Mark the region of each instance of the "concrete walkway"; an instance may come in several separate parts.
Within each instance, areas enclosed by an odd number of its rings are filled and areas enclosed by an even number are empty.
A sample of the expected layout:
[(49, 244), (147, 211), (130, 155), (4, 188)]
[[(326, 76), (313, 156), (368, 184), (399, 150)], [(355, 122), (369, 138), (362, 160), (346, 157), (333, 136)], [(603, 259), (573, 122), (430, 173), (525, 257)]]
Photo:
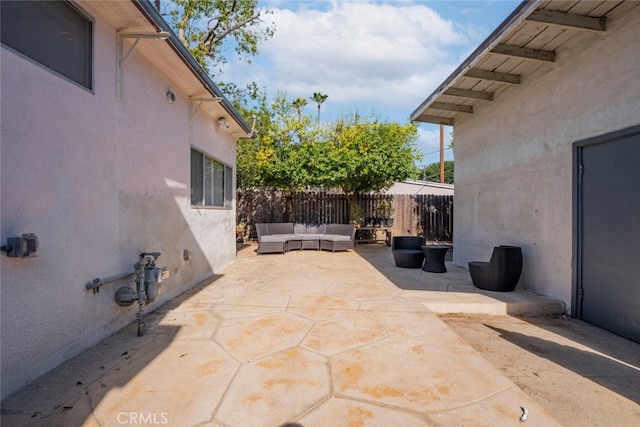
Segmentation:
[(362, 245), (354, 251), (336, 253), (309, 251), (257, 256), (251, 247), (240, 251), (233, 265), (147, 316), (147, 333), (137, 338), (135, 323), (51, 372), (3, 402), (2, 425), (47, 426), (110, 426), (133, 425), (206, 426), (482, 426), (519, 425), (525, 407), (529, 426), (552, 426), (558, 424), (524, 393), (433, 314), (455, 312), (528, 314), (560, 312), (564, 306), (520, 289), (509, 294), (481, 292), (472, 287), (467, 271), (448, 265), (449, 273), (437, 274), (394, 267), (389, 248), (379, 245)]

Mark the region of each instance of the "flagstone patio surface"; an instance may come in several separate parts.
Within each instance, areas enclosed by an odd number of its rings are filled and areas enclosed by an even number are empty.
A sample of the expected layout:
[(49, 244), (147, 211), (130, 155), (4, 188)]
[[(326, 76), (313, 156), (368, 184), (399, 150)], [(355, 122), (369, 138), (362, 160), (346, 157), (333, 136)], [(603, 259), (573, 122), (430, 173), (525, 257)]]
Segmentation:
[(381, 245), (363, 245), (346, 252), (293, 251), (286, 254), (256, 255), (253, 246), (240, 251), (235, 263), (147, 316), (145, 336), (137, 337), (135, 323), (50, 372), (3, 402), (2, 426), (76, 426), (166, 425), (173, 426), (486, 426), (519, 425), (523, 407), (527, 409), (527, 426), (557, 426), (549, 415), (438, 318), (436, 313), (479, 313), (542, 314), (563, 311), (562, 304), (520, 289), (508, 294), (480, 291), (472, 287), (467, 271), (448, 264), (449, 273), (439, 274), (395, 268), (389, 248)]

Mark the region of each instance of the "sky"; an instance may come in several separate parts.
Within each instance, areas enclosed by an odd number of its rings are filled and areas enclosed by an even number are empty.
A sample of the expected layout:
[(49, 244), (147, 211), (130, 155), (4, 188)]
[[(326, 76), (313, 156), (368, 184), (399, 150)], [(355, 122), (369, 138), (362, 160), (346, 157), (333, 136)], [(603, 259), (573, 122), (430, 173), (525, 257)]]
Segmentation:
[[(412, 112), (456, 69), (519, 4), (521, 0), (441, 0), (437, 1), (419, 0), (259, 0), (259, 6), (274, 12), (265, 16), (265, 21), (275, 23), (275, 35), (259, 45), (259, 55), (249, 64), (230, 61), (224, 75), (238, 85), (253, 81), (266, 90), (270, 100), (278, 93), (285, 93), (290, 100), (301, 96), (308, 100), (307, 110), (316, 117), (317, 104), (308, 98), (316, 91), (329, 96), (321, 106), (320, 121), (330, 121), (357, 111), (362, 115), (373, 113), (385, 120), (408, 124)], [(439, 161), (439, 126), (423, 123), (419, 127), (418, 147), (425, 157), (417, 164), (425, 165)], [(445, 147), (449, 146), (453, 127), (445, 127)], [(453, 150), (446, 148), (445, 160), (454, 160)]]

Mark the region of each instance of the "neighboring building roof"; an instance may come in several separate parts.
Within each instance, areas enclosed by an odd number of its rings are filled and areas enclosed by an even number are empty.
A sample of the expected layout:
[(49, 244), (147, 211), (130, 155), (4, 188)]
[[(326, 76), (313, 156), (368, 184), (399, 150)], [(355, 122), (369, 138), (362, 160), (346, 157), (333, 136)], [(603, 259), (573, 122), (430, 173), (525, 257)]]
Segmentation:
[(171, 35), (165, 40), (139, 43), (136, 49), (164, 73), (174, 80), (185, 93), (194, 98), (219, 98), (221, 102), (205, 102), (201, 104), (201, 108), (216, 117), (226, 112), (228, 116), (229, 132), (237, 137), (252, 137), (253, 130), (215, 84), (183, 44), (151, 2), (147, 0), (131, 0), (129, 1), (110, 1), (90, 2), (91, 7), (99, 11), (106, 21), (120, 32), (135, 32), (164, 31)]
[(454, 184), (450, 184), (408, 179), (403, 181), (394, 183), (392, 187), (387, 190), (384, 194), (409, 194), (413, 195), (418, 194), (453, 195), (454, 191)]
[(476, 107), (480, 108), (493, 100), (500, 92), (513, 85), (517, 85), (541, 67), (552, 67), (557, 54), (570, 46), (577, 44), (589, 33), (601, 33), (605, 31), (607, 16), (613, 13), (624, 13), (624, 9), (635, 6), (629, 1), (582, 1), (572, 2), (552, 0), (534, 0), (522, 2), (511, 14), (410, 116), (411, 121), (450, 125), (454, 125), (456, 120), (471, 115)]

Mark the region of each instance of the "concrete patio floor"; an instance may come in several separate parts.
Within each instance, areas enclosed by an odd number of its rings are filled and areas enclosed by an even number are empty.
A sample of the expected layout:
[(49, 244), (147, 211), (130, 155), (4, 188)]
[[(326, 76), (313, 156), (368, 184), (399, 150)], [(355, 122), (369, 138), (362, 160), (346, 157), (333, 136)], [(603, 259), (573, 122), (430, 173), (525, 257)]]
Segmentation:
[(108, 426), (131, 425), (210, 426), (406, 426), (517, 425), (525, 407), (528, 414), (527, 425), (542, 426), (559, 425), (542, 408), (435, 315), (445, 313), (542, 314), (563, 312), (563, 305), (518, 288), (512, 293), (482, 292), (472, 287), (467, 271), (448, 265), (449, 273), (438, 274), (394, 267), (389, 249), (381, 245), (361, 245), (354, 251), (336, 253), (309, 251), (257, 256), (252, 247), (239, 251), (237, 262), (147, 316), (147, 331), (143, 337), (137, 337), (134, 323), (50, 372), (2, 402), (2, 426)]

